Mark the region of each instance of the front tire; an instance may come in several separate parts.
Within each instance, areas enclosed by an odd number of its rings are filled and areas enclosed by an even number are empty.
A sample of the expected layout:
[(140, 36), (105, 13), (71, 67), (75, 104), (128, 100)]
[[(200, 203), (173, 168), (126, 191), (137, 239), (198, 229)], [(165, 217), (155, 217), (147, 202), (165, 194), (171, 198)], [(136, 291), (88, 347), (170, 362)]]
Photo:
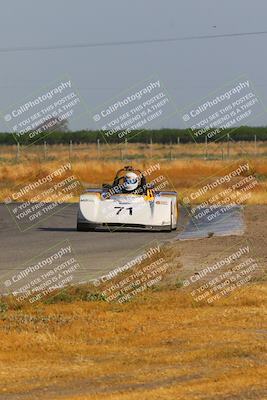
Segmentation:
[(94, 228), (89, 226), (88, 224), (82, 223), (77, 222), (77, 231), (84, 232), (94, 231), (95, 230)]

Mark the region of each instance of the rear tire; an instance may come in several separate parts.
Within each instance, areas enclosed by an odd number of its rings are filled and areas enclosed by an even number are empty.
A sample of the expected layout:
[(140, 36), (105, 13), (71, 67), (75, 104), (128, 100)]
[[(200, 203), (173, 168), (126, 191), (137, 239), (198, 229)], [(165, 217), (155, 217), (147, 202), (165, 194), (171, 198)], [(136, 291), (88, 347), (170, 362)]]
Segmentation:
[(172, 232), (172, 207), (171, 205), (170, 218), (170, 224), (165, 231), (170, 232)]
[(178, 206), (177, 201), (175, 205), (176, 209), (176, 213), (175, 226), (173, 226), (173, 220), (172, 222), (173, 216), (173, 209), (171, 206), (172, 211), (171, 214), (172, 220), (171, 218), (172, 223), (171, 226), (172, 224), (172, 229), (173, 231), (177, 229), (178, 212)]
[(173, 216), (172, 207), (172, 203), (171, 203), (170, 218), (170, 226), (168, 231), (171, 232), (173, 230), (172, 223)]

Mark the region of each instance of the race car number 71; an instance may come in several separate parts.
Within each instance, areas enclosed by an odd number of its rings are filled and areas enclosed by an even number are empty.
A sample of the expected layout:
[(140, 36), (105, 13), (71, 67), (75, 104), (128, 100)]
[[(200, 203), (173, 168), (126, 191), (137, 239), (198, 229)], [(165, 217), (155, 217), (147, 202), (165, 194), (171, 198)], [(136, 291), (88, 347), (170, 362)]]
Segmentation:
[(133, 208), (131, 207), (126, 208), (124, 207), (120, 207), (116, 206), (115, 208), (114, 206), (114, 209), (118, 209), (118, 212), (117, 210), (116, 215), (119, 215), (120, 214), (122, 210), (127, 209), (125, 210), (129, 210), (129, 215), (132, 215), (133, 213)]

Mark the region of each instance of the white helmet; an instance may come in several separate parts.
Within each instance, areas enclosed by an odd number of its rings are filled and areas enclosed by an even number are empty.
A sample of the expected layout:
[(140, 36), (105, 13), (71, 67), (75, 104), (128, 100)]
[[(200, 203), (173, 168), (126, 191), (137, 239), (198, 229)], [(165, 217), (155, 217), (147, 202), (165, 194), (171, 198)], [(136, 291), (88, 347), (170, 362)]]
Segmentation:
[(126, 191), (131, 191), (136, 190), (139, 184), (138, 175), (132, 172), (127, 172), (127, 174), (125, 176), (124, 183), (124, 187)]

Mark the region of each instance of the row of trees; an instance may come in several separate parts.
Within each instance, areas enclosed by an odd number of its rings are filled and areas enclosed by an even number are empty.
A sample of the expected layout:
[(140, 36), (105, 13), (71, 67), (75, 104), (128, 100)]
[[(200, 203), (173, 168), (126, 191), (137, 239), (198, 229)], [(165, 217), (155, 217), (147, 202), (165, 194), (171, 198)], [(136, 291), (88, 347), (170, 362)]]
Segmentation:
[[(118, 132), (106, 138), (104, 132), (87, 130), (75, 131), (62, 131), (58, 130), (40, 135), (35, 142), (37, 144), (44, 141), (50, 144), (66, 144), (71, 142), (76, 143), (96, 143), (98, 140), (103, 143), (106, 141), (110, 143), (114, 143), (124, 141), (126, 136), (129, 142), (149, 143), (152, 139), (154, 143), (159, 143), (166, 144), (171, 142), (174, 143), (187, 143), (194, 142), (193, 133), (185, 129), (161, 129), (157, 130), (146, 130), (142, 132), (133, 131), (128, 135), (118, 139)], [(267, 141), (267, 127), (253, 127), (243, 126), (233, 130), (234, 129), (225, 130), (218, 134), (216, 136), (216, 140), (227, 141), (228, 139), (228, 134), (234, 141), (252, 141), (256, 137), (258, 141)], [(11, 144), (16, 144), (16, 141), (12, 133), (0, 133), (0, 144), (10, 145)], [(203, 134), (195, 138), (195, 142), (205, 142), (206, 138), (206, 134)], [(30, 144), (31, 140), (24, 136), (22, 143), (20, 138), (20, 144)], [(210, 141), (215, 139), (214, 137), (206, 140)]]

